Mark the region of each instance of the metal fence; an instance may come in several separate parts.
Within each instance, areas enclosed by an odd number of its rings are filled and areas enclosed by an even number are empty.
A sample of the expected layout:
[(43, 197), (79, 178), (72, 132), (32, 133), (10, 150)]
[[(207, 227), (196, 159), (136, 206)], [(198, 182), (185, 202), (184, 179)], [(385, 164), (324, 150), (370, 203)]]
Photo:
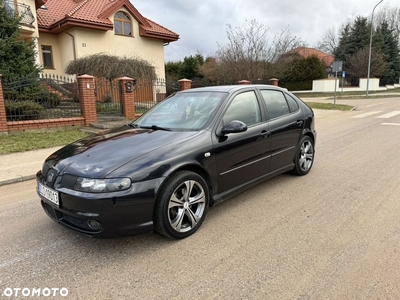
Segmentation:
[(111, 80), (104, 78), (95, 78), (95, 85), (96, 107), (98, 116), (121, 116), (123, 112), (122, 111), (122, 107), (120, 103), (120, 91), (119, 82), (116, 80)]
[[(142, 114), (159, 102), (163, 100), (168, 96), (178, 90), (178, 84), (175, 82), (168, 82), (164, 79), (148, 80), (150, 79), (136, 79), (133, 92), (135, 104), (135, 113)], [(123, 112), (123, 109), (120, 104), (120, 94), (121, 92), (118, 80), (111, 80), (103, 78), (95, 78), (95, 84), (96, 106), (98, 116), (121, 116)]]
[(170, 82), (160, 78), (155, 80), (137, 80), (136, 83), (134, 92), (135, 102), (135, 109), (136, 113), (143, 113), (150, 109), (156, 104), (164, 100), (165, 98), (179, 90), (178, 82)]
[[(3, 90), (5, 102), (7, 121), (39, 120), (75, 117), (82, 117), (79, 95), (78, 84), (74, 76), (65, 76), (44, 74), (36, 75), (8, 78), (3, 76)], [(167, 97), (179, 90), (179, 84), (174, 81), (167, 81), (164, 79), (148, 80), (144, 79), (136, 79), (133, 92), (135, 101), (135, 113), (142, 114)], [(123, 111), (120, 100), (121, 92), (118, 80), (110, 80), (102, 78), (95, 78), (95, 86), (96, 106), (98, 117), (119, 116), (123, 116)], [(207, 83), (195, 83), (195, 86), (203, 86)]]
[(7, 120), (12, 121), (32, 120), (77, 117), (81, 117), (81, 111), (79, 101), (77, 82), (69, 78), (59, 76), (41, 75), (29, 75), (31, 76), (13, 77), (11, 78), (3, 77), (3, 91), (5, 103)]

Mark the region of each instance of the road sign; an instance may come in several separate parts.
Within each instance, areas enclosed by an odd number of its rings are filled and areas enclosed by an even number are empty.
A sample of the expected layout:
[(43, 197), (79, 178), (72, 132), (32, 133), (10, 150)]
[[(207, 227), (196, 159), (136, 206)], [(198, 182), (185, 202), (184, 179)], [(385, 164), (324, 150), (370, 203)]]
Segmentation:
[(332, 66), (332, 71), (335, 72), (341, 72), (342, 70), (343, 65), (343, 61), (334, 61), (334, 62)]
[(346, 76), (346, 72), (344, 70), (342, 73), (342, 78), (345, 78)]

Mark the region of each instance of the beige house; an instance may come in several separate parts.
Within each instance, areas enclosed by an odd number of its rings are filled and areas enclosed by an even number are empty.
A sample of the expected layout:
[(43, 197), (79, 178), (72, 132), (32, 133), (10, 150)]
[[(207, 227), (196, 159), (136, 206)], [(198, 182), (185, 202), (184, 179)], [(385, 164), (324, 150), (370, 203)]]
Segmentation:
[(179, 35), (164, 27), (142, 16), (129, 0), (17, 0), (5, 0), (9, 6), (19, 10), (21, 16), (23, 11), (30, 12), (30, 19), (23, 17), (21, 27), (21, 38), (28, 39), (36, 38), (38, 54), (37, 61), (47, 74), (62, 75), (68, 63), (72, 60), (97, 53), (106, 53), (123, 57), (137, 57), (145, 60), (155, 67), (156, 74), (160, 78), (165, 78), (164, 61), (164, 47), (170, 43), (179, 40)]
[(20, 35), (21, 39), (25, 40), (30, 41), (34, 38), (37, 38), (39, 35), (38, 27), (38, 23), (36, 15), (36, 10), (44, 4), (44, 0), (3, 0), (3, 4), (6, 9), (13, 12), (17, 13), (21, 18)]

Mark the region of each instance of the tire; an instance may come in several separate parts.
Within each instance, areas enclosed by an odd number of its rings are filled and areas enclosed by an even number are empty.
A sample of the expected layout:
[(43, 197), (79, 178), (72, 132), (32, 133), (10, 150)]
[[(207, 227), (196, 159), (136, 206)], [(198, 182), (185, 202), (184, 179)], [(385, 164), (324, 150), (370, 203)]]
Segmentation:
[(298, 147), (295, 157), (294, 161), (295, 165), (294, 169), (292, 171), (293, 174), (301, 176), (308, 174), (311, 169), (312, 166), (314, 161), (314, 155), (315, 153), (313, 140), (308, 136), (304, 136), (301, 140)]
[(156, 202), (154, 213), (154, 227), (157, 232), (167, 237), (177, 239), (182, 239), (187, 237), (194, 233), (198, 230), (205, 218), (209, 207), (209, 189), (207, 184), (203, 178), (196, 173), (188, 171), (181, 171), (172, 175), (163, 187)]

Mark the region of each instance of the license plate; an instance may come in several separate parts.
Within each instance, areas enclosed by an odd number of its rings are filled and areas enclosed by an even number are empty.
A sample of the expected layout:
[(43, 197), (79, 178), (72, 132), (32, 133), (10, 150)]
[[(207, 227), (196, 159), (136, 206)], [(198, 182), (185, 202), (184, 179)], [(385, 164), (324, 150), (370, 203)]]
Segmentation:
[(59, 196), (58, 192), (45, 186), (39, 182), (38, 183), (38, 193), (42, 196), (47, 200), (59, 206)]

